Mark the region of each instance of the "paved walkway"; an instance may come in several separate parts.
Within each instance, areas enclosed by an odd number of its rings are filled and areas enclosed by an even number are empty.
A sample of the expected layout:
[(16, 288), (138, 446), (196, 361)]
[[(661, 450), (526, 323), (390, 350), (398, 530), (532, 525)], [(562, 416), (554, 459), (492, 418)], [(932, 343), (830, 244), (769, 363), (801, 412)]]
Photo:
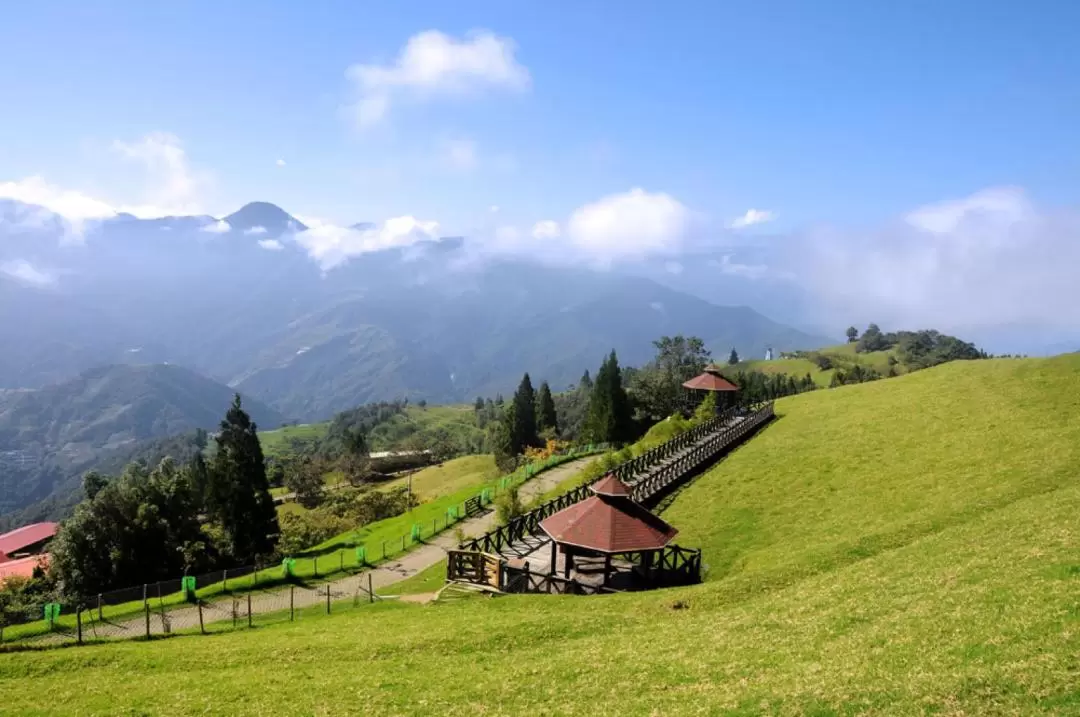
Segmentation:
[[(411, 577), (438, 563), (446, 557), (446, 551), (458, 547), (454, 531), (445, 531), (434, 539), (375, 568), (309, 587), (280, 586), (235, 596), (219, 596), (203, 602), (203, 619), (205, 623), (236, 619), (242, 623), (247, 620), (249, 595), (252, 615), (313, 606), (325, 604), (328, 587), (331, 601), (346, 599), (350, 597), (367, 600), (369, 584), (375, 592)], [(584, 457), (544, 471), (521, 486), (520, 495), (523, 502), (528, 502), (550, 490), (569, 477), (580, 471), (594, 457)], [(154, 610), (151, 602), (151, 634), (199, 628), (199, 612), (196, 606), (174, 606), (167, 609), (164, 616)], [(146, 616), (114, 622), (93, 623), (91, 615), (84, 627), (84, 638), (101, 637), (120, 638), (146, 635)], [(475, 537), (496, 527), (497, 518), (494, 510), (463, 521), (458, 524), (467, 537)], [(71, 636), (56, 634), (42, 637), (42, 642), (68, 642)]]

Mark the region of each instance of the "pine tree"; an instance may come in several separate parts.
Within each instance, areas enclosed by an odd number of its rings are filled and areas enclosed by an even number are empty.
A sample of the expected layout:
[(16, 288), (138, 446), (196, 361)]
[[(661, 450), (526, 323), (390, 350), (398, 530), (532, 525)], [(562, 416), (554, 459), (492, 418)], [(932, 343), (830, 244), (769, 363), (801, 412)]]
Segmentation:
[(737, 352), (735, 348), (732, 348), (728, 361), (729, 365), (734, 365), (738, 364), (740, 360)]
[(539, 439), (537, 435), (536, 402), (536, 395), (527, 372), (514, 395), (513, 406), (512, 440), (515, 453), (519, 454), (523, 453), (526, 447), (539, 445)]
[(208, 475), (207, 504), (208, 513), (221, 527), (229, 544), (229, 550), (235, 558), (250, 561), (272, 552), (280, 531), (274, 506), (269, 490), (264, 461), (256, 426), (242, 407), (238, 393), (220, 426), (220, 433), (216, 437), (217, 451)]
[(538, 432), (542, 433), (548, 431), (557, 434), (558, 430), (558, 423), (555, 405), (548, 382), (544, 381), (541, 385), (537, 399), (536, 419)]
[(516, 466), (516, 452), (513, 443), (513, 427), (515, 420), (514, 414), (515, 410), (512, 403), (504, 412), (502, 417), (489, 427), (491, 449), (499, 469), (505, 472), (511, 472)]

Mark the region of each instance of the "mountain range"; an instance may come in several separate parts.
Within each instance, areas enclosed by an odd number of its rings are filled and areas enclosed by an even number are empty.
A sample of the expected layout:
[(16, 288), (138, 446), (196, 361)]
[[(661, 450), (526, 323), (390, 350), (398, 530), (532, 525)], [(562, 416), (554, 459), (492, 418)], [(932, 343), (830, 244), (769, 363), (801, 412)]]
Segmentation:
[[(301, 241), (308, 227), (275, 205), (254, 202), (225, 217), (171, 217), (146, 221), (123, 215), (87, 226), (76, 242), (66, 235), (62, 218), (45, 216), (28, 228), (0, 224), (0, 329), (11, 349), (0, 357), (0, 388), (39, 388), (103, 364), (169, 363), (184, 366), (263, 401), (291, 419), (317, 419), (364, 402), (405, 397), (445, 403), (511, 391), (525, 370), (559, 388), (576, 381), (585, 369), (595, 369), (608, 351), (615, 349), (624, 363), (641, 364), (652, 355), (652, 339), (675, 333), (699, 335), (719, 357), (734, 348), (742, 355), (819, 346), (831, 340), (782, 325), (746, 307), (723, 307), (648, 279), (614, 272), (504, 260), (478, 260), (461, 238), (423, 239), (408, 246), (369, 251), (327, 270), (310, 259)], [(26, 214), (29, 209), (8, 207), (8, 214)]]

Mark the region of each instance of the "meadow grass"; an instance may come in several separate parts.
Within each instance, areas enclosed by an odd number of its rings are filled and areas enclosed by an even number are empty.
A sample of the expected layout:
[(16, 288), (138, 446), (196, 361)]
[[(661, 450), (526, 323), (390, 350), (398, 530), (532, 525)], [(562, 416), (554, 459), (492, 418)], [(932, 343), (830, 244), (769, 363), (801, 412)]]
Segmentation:
[[(678, 544), (702, 548), (709, 571), (705, 584), (687, 588), (599, 597), (527, 595), (419, 606), (385, 603), (336, 615), (221, 635), (0, 655), (0, 682), (6, 714), (208, 713), (213, 714), (708, 714), (1080, 714), (1080, 526), (1080, 355), (1045, 360), (1001, 360), (954, 363), (891, 380), (804, 394), (777, 402), (780, 418), (678, 494), (664, 516), (679, 529)], [(414, 578), (418, 590), (431, 576)]]

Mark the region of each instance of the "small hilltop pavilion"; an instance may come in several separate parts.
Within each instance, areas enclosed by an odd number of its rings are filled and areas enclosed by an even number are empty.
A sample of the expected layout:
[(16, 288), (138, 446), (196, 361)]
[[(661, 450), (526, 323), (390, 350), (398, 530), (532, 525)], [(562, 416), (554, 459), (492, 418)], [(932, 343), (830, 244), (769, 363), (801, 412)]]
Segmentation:
[[(711, 392), (717, 395), (717, 412), (722, 411), (734, 405), (739, 387), (724, 377), (721, 373), (721, 367), (714, 364), (711, 364), (705, 368), (703, 373), (683, 383), (683, 388), (690, 392)], [(696, 405), (699, 401), (687, 400), (688, 404)]]
[(633, 500), (630, 489), (613, 474), (608, 474), (590, 487), (593, 495), (549, 516), (540, 522), (540, 527), (550, 540), (549, 574), (556, 575), (561, 559), (562, 577), (568, 580), (572, 576), (579, 582), (590, 583), (599, 588), (630, 589), (655, 586), (657, 572), (661, 570), (664, 552), (678, 531), (662, 519)]

